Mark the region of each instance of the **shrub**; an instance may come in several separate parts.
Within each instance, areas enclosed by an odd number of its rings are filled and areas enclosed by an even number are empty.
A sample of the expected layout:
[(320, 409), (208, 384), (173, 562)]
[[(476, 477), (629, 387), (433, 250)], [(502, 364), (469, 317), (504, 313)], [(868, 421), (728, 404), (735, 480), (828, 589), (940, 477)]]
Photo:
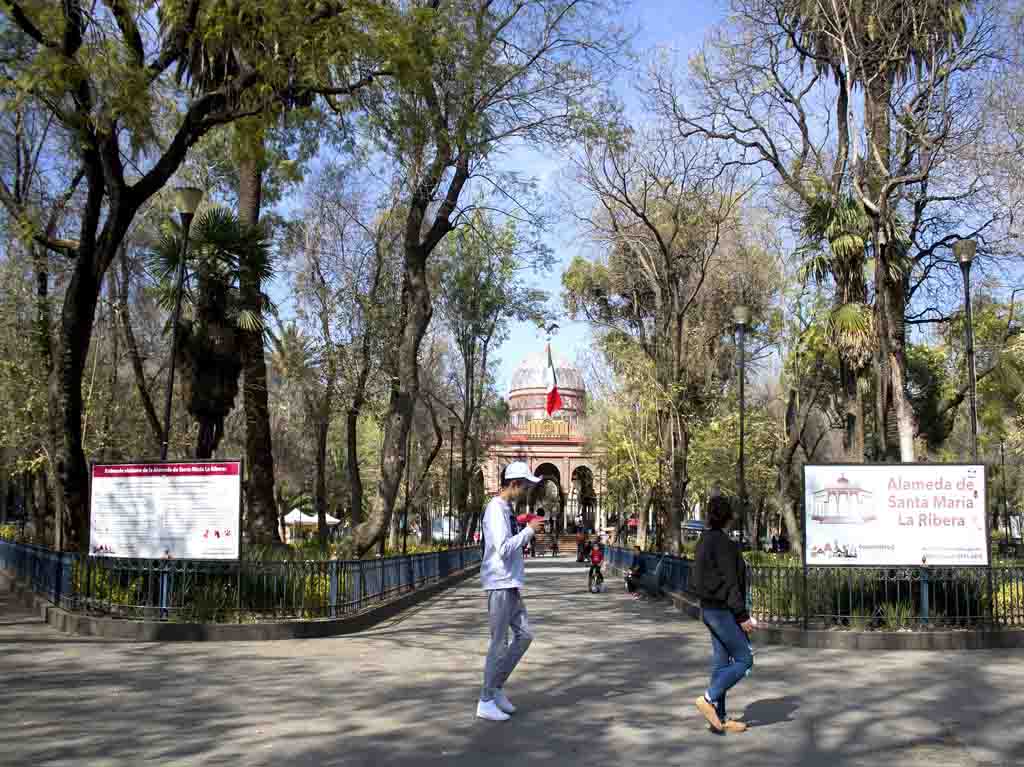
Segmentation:
[(1024, 623), (1024, 577), (1024, 573), (1018, 571), (1015, 577), (1002, 583), (994, 589), (994, 616), (996, 620), (1002, 623), (1019, 624)]
[(862, 608), (857, 608), (852, 610), (848, 619), (848, 624), (850, 629), (856, 631), (866, 631), (872, 628), (875, 622), (875, 615), (871, 610)]
[(885, 603), (882, 607), (882, 614), (883, 624), (886, 629), (890, 631), (894, 631), (910, 628), (910, 623), (913, 616), (913, 606), (908, 602), (901, 602), (894, 603)]
[(801, 567), (801, 563), (799, 558), (795, 553), (776, 554), (760, 551), (744, 551), (743, 556), (748, 565), (759, 567)]
[(89, 566), (87, 560), (76, 560), (72, 569), (72, 587), (73, 593), (91, 600), (121, 606), (135, 606), (139, 604), (139, 599), (142, 589), (143, 580), (141, 576), (131, 577), (124, 573), (98, 565)]
[(182, 605), (172, 612), (174, 619), (186, 622), (211, 623), (230, 621), (232, 612), (237, 608), (237, 587), (232, 578), (216, 577), (199, 583), (194, 580), (187, 581), (182, 593)]

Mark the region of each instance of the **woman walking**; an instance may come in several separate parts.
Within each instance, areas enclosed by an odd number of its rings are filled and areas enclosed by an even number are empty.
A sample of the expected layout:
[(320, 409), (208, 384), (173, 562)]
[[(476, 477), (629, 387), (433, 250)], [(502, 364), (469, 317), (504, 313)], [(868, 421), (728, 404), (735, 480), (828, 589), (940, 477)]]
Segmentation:
[(706, 691), (696, 702), (697, 707), (715, 732), (739, 733), (748, 729), (744, 723), (728, 719), (726, 709), (726, 693), (749, 673), (753, 664), (752, 650), (748, 637), (755, 625), (746, 608), (746, 567), (739, 546), (725, 533), (733, 519), (732, 509), (723, 497), (711, 498), (708, 513), (708, 531), (703, 534), (696, 548), (694, 568), (694, 588), (700, 599), (702, 618), (710, 633), (712, 645), (712, 669), (710, 683)]

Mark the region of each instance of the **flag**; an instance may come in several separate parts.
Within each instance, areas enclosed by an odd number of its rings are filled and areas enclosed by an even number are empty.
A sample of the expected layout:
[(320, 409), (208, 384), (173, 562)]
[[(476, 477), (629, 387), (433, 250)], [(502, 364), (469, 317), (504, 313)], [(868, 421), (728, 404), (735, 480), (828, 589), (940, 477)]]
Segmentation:
[(545, 380), (547, 390), (546, 403), (546, 412), (550, 416), (562, 407), (562, 402), (558, 388), (556, 373), (553, 363), (549, 344), (547, 344), (547, 351), (548, 365)]

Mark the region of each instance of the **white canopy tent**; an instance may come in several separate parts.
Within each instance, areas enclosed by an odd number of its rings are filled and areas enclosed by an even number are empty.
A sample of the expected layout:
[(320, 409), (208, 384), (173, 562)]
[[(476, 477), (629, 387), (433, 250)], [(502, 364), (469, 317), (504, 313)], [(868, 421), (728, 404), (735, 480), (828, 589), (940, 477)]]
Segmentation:
[[(319, 523), (316, 515), (305, 514), (298, 509), (294, 509), (284, 516), (284, 523), (289, 526), (299, 526), (297, 527), (309, 526), (316, 527)], [(326, 517), (326, 523), (330, 526), (340, 524), (340, 520), (328, 514)]]

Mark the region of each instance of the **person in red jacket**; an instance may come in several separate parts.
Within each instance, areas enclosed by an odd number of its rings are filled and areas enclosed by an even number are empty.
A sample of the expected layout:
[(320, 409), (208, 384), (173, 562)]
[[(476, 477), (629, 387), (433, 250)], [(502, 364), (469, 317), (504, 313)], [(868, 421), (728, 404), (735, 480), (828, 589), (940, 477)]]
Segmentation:
[(603, 549), (596, 543), (592, 545), (590, 552), (590, 561), (591, 565), (588, 577), (588, 583), (591, 577), (595, 578), (599, 584), (604, 580), (600, 570), (604, 560)]

